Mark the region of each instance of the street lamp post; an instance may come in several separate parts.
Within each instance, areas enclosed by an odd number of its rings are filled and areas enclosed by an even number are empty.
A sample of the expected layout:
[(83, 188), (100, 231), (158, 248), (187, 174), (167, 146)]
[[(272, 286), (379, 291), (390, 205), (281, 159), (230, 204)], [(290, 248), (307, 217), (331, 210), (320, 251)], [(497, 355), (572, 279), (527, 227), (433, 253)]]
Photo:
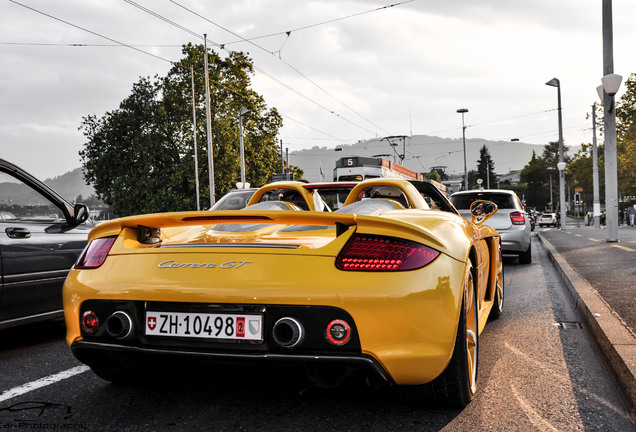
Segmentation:
[(566, 216), (565, 193), (565, 180), (564, 176), (565, 166), (564, 158), (563, 139), (562, 114), (561, 97), (560, 82), (557, 78), (554, 78), (545, 84), (557, 88), (558, 106), (558, 122), (559, 144), (559, 162), (557, 165), (559, 169), (559, 190), (561, 225), (562, 230), (566, 230)]
[(244, 189), (246, 188), (245, 169), (244, 148), (243, 141), (243, 136), (242, 117), (250, 112), (250, 111), (242, 107), (239, 111), (239, 124), (240, 146), (240, 153), (241, 175), (241, 188)]
[(466, 151), (466, 146), (465, 133), (466, 127), (464, 121), (464, 114), (468, 112), (468, 108), (461, 108), (457, 110), (457, 113), (461, 113), (462, 119), (462, 137), (463, 143), (464, 165), (464, 190), (468, 190), (468, 176), (467, 172)]
[(593, 147), (592, 151), (593, 167), (593, 224), (595, 228), (600, 228), (600, 218), (601, 214), (600, 203), (599, 182), (598, 165), (598, 152), (597, 147), (596, 124), (596, 103), (592, 104), (593, 136)]

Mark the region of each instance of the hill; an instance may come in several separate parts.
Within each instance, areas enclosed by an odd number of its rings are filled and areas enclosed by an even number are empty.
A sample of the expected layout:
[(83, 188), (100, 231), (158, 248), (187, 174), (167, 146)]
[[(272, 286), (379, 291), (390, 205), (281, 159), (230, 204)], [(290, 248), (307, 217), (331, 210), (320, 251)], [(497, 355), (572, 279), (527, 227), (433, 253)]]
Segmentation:
[[(404, 139), (392, 139), (397, 145), (391, 146), (387, 139), (380, 138), (362, 141), (349, 145), (338, 146), (343, 150), (336, 151), (332, 148), (320, 147), (290, 152), (290, 163), (302, 169), (307, 180), (314, 181), (322, 181), (320, 171), (322, 166), (324, 180), (332, 181), (336, 161), (342, 157), (355, 156), (382, 156), (399, 161), (399, 155), (406, 153), (403, 165), (413, 171), (428, 173), (432, 167), (443, 166), (449, 176), (462, 176), (464, 171), (464, 156), (462, 139), (452, 139), (421, 135), (415, 135)], [(503, 174), (522, 169), (531, 159), (533, 150), (539, 157), (543, 151), (543, 146), (519, 142), (497, 141), (490, 141), (482, 139), (466, 139), (466, 160), (467, 170), (476, 169), (480, 148), (486, 144), (495, 165), (494, 169), (496, 173)], [(569, 153), (573, 154), (579, 149), (571, 147)]]
[(45, 183), (69, 201), (74, 202), (80, 194), (84, 199), (95, 194), (94, 188), (91, 186), (86, 184), (80, 167), (76, 169), (56, 177), (44, 180)]

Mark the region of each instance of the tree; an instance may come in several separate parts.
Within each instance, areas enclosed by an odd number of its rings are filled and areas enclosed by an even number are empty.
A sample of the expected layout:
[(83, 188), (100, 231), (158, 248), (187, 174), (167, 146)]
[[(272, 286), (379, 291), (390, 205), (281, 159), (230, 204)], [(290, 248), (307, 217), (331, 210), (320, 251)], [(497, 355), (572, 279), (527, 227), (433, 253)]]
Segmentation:
[(526, 203), (531, 207), (542, 209), (546, 207), (550, 201), (549, 186), (549, 181), (546, 183), (543, 160), (535, 155), (537, 154), (533, 151), (530, 162), (523, 168), (520, 174), (520, 179), (524, 186), (524, 192)]
[(484, 145), (480, 150), (480, 157), (477, 163), (477, 178), (483, 179), (482, 187), (486, 188), (489, 184), (491, 188), (497, 187), (496, 186), (497, 177), (494, 170), (494, 163), (487, 147)]
[(633, 123), (617, 140), (617, 166), (618, 188), (623, 196), (636, 196), (636, 123)]
[[(192, 79), (190, 65), (194, 70), (197, 146), (201, 201), (205, 208), (209, 197), (204, 68), (204, 47), (188, 44), (182, 51), (185, 57), (173, 65), (166, 77), (142, 78), (133, 86), (132, 93), (114, 110), (99, 118), (93, 115), (84, 117), (80, 128), (88, 140), (80, 154), (84, 175), (87, 181), (93, 185), (99, 198), (113, 207), (117, 215), (196, 209), (192, 120)], [(240, 180), (238, 112), (242, 106), (251, 112), (243, 118), (246, 180), (257, 186), (270, 182), (272, 173), (279, 171), (280, 161), (276, 137), (283, 121), (275, 108), (268, 109), (263, 98), (250, 88), (250, 77), (253, 72), (251, 60), (243, 53), (232, 52), (225, 60), (211, 51), (208, 55), (210, 82), (215, 193), (218, 197), (230, 190)]]
[[(636, 156), (636, 73), (632, 73), (624, 83), (625, 92), (616, 103), (615, 109), (616, 115), (617, 176), (619, 193), (624, 196), (636, 196), (636, 182), (635, 178)], [(603, 116), (599, 116), (597, 120), (600, 126), (600, 130), (603, 131)], [(599, 172), (604, 165), (604, 159), (599, 155)], [(599, 153), (603, 147), (599, 146)], [(603, 176), (600, 180), (604, 181)]]

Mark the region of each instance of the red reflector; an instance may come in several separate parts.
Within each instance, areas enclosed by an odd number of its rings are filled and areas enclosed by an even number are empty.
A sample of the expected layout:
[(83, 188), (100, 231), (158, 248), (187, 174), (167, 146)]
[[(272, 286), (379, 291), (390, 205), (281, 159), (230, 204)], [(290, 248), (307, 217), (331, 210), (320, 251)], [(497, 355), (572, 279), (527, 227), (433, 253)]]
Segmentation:
[(75, 265), (75, 269), (92, 269), (100, 267), (105, 261), (112, 246), (117, 238), (118, 237), (103, 237), (91, 241), (85, 249), (83, 253)]
[(81, 326), (85, 333), (90, 334), (95, 334), (99, 328), (99, 320), (96, 314), (90, 310), (85, 312), (82, 316), (81, 322)]
[(523, 213), (519, 212), (510, 212), (510, 217), (512, 224), (517, 225), (524, 225), (525, 223), (525, 218)]
[(351, 329), (347, 322), (340, 320), (332, 320), (328, 325), (326, 331), (326, 336), (329, 342), (335, 345), (343, 345), (347, 343), (350, 339), (351, 335)]
[(378, 272), (411, 270), (423, 267), (433, 261), (440, 254), (436, 250), (415, 242), (397, 238), (373, 235), (356, 235), (352, 237), (336, 260), (337, 269), (353, 271), (373, 271)]
[(259, 216), (198, 216), (194, 217), (186, 217), (181, 220), (184, 222), (192, 221), (203, 222), (210, 222), (233, 221), (237, 220), (266, 221), (270, 221), (271, 219), (267, 217)]

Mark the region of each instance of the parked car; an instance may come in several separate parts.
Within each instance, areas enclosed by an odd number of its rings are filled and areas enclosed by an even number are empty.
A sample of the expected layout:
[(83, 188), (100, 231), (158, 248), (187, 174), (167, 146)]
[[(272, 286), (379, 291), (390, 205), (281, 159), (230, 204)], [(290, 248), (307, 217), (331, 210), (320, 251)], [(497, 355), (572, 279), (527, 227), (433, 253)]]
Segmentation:
[(62, 317), (62, 287), (67, 274), (85, 246), (89, 232), (94, 223), (88, 221), (89, 213), (88, 208), (82, 204), (73, 205), (42, 182), (10, 162), (0, 159), (0, 256), (1, 263), (0, 308), (0, 329), (36, 321)]
[(518, 254), (520, 263), (531, 263), (532, 259), (531, 252), (531, 225), (530, 220), (520, 200), (514, 191), (495, 189), (485, 190), (481, 189), (477, 190), (454, 192), (449, 199), (466, 219), (471, 219), (470, 207), (473, 202), (479, 200), (488, 200), (493, 202), (498, 206), (498, 210), (493, 217), (486, 222), (500, 233), (502, 240), (502, 249), (504, 253)]
[[(422, 183), (417, 187), (405, 180), (380, 178), (356, 183), (337, 211), (321, 210), (314, 192), (298, 181), (265, 185), (254, 193), (250, 205), (242, 210), (168, 213), (134, 216), (102, 223), (91, 232), (90, 243), (65, 282), (64, 293), (67, 339), (74, 356), (105, 380), (129, 382), (146, 373), (161, 381), (167, 366), (187, 368), (190, 360), (220, 363), (295, 365), (308, 369), (311, 380), (320, 385), (335, 385), (353, 370), (363, 371), (374, 385), (398, 385), (420, 397), (455, 406), (466, 406), (476, 393), (480, 334), (490, 318), (498, 318), (503, 312), (504, 284), (499, 233), (476, 220), (465, 220), (434, 185)], [(494, 204), (480, 218), (493, 217)]]
[(558, 221), (556, 213), (543, 213), (540, 217), (538, 221), (539, 227), (550, 226), (556, 227), (558, 223)]

